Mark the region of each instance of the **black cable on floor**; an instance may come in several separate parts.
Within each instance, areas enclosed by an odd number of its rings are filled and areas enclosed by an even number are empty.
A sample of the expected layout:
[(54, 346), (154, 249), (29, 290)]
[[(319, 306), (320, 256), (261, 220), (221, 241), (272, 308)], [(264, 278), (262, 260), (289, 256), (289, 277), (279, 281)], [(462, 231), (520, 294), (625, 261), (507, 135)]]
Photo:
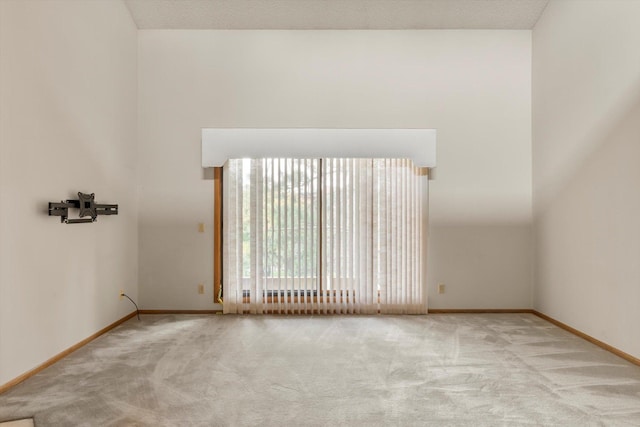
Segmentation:
[(140, 321), (139, 309), (137, 305), (129, 296), (124, 293), (122, 293), (122, 297), (123, 296), (127, 298), (133, 303), (136, 308), (136, 312), (138, 320)]

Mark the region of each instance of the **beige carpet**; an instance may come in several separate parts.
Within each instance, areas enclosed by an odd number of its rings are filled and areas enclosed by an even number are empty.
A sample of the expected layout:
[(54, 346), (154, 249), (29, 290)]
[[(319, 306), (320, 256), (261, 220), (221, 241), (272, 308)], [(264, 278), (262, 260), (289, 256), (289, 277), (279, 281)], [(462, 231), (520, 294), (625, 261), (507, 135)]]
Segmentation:
[(37, 427), (52, 426), (390, 426), (509, 426), (528, 425), (563, 426), (640, 425), (640, 367), (633, 365), (534, 316), (526, 314), (460, 315), (341, 317), (268, 317), (169, 315), (145, 315), (140, 322), (133, 319), (22, 384), (0, 396), (0, 420), (34, 416)]
[(27, 418), (29, 419), (23, 419), (10, 421), (0, 422), (0, 427), (34, 427), (34, 423), (32, 418)]

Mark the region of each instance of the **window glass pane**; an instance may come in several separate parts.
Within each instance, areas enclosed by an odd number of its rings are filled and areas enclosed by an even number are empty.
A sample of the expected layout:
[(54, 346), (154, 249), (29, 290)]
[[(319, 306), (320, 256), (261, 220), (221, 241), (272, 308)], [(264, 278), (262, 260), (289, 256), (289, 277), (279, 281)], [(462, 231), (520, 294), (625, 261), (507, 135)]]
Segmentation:
[[(251, 265), (256, 262), (255, 255), (251, 250), (251, 238), (257, 233), (251, 227), (261, 227), (261, 249), (263, 278), (316, 278), (318, 273), (318, 212), (319, 208), (318, 189), (318, 159), (249, 159), (235, 160), (242, 162), (242, 242), (243, 278), (251, 277)], [(251, 216), (257, 213), (251, 209), (251, 199), (257, 194), (259, 198), (256, 202), (256, 208), (261, 210), (259, 223)], [(252, 174), (260, 174), (259, 179), (252, 179)], [(261, 188), (255, 188), (256, 181)]]

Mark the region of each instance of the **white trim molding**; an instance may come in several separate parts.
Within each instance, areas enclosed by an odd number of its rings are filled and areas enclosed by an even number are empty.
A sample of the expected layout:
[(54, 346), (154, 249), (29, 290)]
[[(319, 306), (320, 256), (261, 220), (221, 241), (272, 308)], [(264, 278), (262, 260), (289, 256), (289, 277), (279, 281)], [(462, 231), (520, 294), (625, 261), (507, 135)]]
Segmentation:
[(340, 157), (345, 158), (410, 158), (417, 166), (432, 168), (436, 166), (436, 129), (334, 129), (300, 128), (202, 128), (202, 168), (220, 167), (230, 158), (265, 158), (269, 157), (304, 158)]

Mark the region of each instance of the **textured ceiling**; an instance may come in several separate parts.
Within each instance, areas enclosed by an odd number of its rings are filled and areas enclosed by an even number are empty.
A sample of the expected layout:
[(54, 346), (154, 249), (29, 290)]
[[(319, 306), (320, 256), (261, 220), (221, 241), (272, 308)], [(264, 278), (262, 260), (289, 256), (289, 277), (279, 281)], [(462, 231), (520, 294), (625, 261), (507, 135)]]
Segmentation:
[(532, 29), (549, 0), (125, 0), (139, 29), (377, 29)]

